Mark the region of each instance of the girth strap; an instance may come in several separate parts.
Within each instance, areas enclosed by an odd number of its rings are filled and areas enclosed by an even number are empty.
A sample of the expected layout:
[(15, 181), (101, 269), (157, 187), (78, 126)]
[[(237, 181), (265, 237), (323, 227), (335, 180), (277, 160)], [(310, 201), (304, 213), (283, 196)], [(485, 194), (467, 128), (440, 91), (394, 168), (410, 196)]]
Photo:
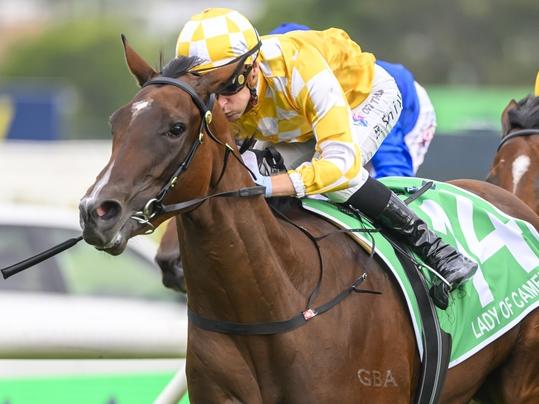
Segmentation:
[(188, 318), (195, 326), (209, 331), (227, 334), (240, 335), (270, 335), (288, 332), (306, 324), (309, 320), (317, 316), (326, 312), (349, 296), (352, 292), (361, 293), (380, 294), (380, 292), (363, 289), (359, 289), (359, 285), (366, 279), (367, 274), (365, 273), (355, 280), (352, 285), (343, 290), (339, 294), (329, 301), (313, 309), (308, 309), (287, 320), (261, 323), (241, 323), (217, 320), (205, 318), (188, 309)]
[[(423, 331), (422, 336), (424, 349), (421, 367), (421, 375), (414, 403), (419, 404), (435, 404), (439, 402), (439, 398), (446, 378), (451, 350), (451, 336), (443, 331), (440, 327), (435, 307), (431, 299), (428, 294), (427, 289), (414, 261), (410, 258), (409, 254), (404, 254), (401, 249), (396, 249), (395, 252), (407, 275), (416, 297), (423, 326)], [(385, 234), (387, 238), (391, 238), (391, 235)]]

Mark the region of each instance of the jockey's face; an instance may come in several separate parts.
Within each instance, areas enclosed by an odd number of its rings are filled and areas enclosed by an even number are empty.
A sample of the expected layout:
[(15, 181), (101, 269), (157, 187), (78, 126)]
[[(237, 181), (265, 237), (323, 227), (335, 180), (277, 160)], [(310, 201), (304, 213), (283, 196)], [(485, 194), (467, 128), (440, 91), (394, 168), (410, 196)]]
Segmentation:
[[(251, 96), (248, 86), (244, 86), (241, 90), (234, 94), (228, 95), (218, 95), (218, 101), (228, 120), (232, 122), (240, 118), (245, 112), (249, 104)], [(251, 88), (257, 85), (256, 84), (258, 75), (258, 68), (257, 63), (254, 63), (252, 69), (247, 78), (247, 83)]]
[(250, 94), (249, 90), (246, 85), (240, 91), (235, 94), (226, 96), (227, 95), (219, 95), (218, 101), (228, 120), (232, 122), (238, 119), (242, 116), (246, 109), (250, 99)]

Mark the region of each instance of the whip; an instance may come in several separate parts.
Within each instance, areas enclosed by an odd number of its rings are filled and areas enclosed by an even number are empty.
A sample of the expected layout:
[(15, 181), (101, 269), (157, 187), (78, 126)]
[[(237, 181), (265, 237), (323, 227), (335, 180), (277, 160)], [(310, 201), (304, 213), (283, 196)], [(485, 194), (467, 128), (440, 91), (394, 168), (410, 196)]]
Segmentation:
[(71, 238), (51, 248), (36, 255), (13, 265), (7, 267), (0, 270), (4, 279), (6, 279), (14, 275), (51, 257), (67, 249), (72, 247), (84, 238), (80, 235), (79, 237)]

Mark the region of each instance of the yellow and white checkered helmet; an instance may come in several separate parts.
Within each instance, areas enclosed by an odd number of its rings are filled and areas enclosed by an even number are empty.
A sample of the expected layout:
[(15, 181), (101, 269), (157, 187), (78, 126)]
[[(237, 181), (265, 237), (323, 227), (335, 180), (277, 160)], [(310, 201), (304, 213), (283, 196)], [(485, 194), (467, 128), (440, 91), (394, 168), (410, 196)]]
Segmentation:
[[(260, 41), (257, 31), (243, 15), (234, 10), (223, 8), (209, 8), (200, 13), (195, 15), (185, 24), (178, 37), (176, 51), (177, 56), (195, 56), (205, 61), (191, 70), (195, 71), (206, 70), (219, 67), (238, 59), (256, 47)], [(245, 64), (251, 64), (257, 53), (246, 58)]]

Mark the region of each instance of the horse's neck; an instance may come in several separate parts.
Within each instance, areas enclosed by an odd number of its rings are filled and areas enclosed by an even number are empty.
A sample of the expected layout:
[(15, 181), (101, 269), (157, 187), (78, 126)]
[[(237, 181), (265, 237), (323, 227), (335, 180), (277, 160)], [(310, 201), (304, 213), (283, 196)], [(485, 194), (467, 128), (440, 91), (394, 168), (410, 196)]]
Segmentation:
[[(190, 307), (200, 313), (234, 321), (267, 321), (277, 318), (281, 319), (297, 311), (305, 302), (304, 297), (297, 290), (299, 277), (296, 271), (301, 271), (301, 259), (283, 225), (274, 217), (262, 196), (241, 198), (237, 197), (212, 199), (194, 211), (181, 217), (179, 225), (181, 252), (189, 293)], [(250, 183), (245, 169), (236, 162), (231, 161), (217, 191), (233, 190)], [(296, 285), (291, 279), (296, 279)]]

